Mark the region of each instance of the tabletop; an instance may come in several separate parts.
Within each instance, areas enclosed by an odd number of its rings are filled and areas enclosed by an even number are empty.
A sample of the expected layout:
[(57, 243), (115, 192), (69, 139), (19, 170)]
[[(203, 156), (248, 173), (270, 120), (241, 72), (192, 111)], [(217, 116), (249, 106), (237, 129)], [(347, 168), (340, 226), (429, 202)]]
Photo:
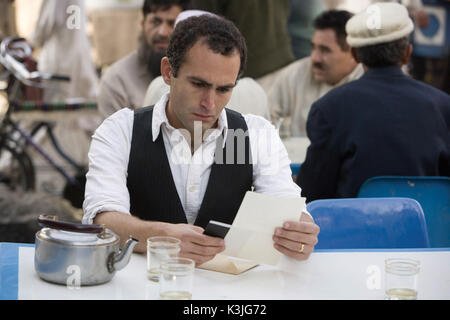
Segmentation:
[[(307, 261), (298, 262), (284, 257), (277, 266), (260, 265), (239, 275), (232, 275), (195, 268), (192, 300), (351, 300), (384, 300), (384, 259), (395, 257), (418, 259), (421, 264), (418, 283), (418, 300), (450, 300), (450, 248), (431, 248), (427, 249), (316, 250)], [(151, 300), (158, 299), (158, 284), (146, 279), (146, 256), (141, 254), (133, 254), (129, 264), (122, 270), (117, 272), (111, 281), (101, 285), (77, 288), (48, 283), (39, 278), (34, 269), (34, 244), (0, 243), (0, 299), (7, 300), (50, 300), (54, 299), (63, 300)]]

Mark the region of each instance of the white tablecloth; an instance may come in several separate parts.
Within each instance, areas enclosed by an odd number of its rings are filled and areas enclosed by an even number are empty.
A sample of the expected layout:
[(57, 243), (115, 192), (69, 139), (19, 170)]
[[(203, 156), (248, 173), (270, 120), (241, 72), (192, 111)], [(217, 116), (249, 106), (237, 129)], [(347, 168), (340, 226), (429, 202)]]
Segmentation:
[[(406, 257), (420, 260), (421, 264), (418, 288), (418, 299), (450, 299), (450, 251), (392, 251), (380, 252), (324, 251), (313, 253), (308, 261), (301, 262), (285, 259), (276, 267), (261, 265), (239, 275), (232, 275), (197, 269), (194, 276), (193, 300), (239, 300), (243, 299), (264, 300), (352, 299), (384, 299), (384, 260), (388, 257)], [(34, 247), (19, 247), (19, 272), (18, 299), (133, 299), (158, 299), (158, 284), (146, 279), (146, 255), (133, 254), (128, 266), (118, 272), (110, 282), (102, 285), (71, 289), (63, 285), (56, 285), (40, 280), (34, 269)]]

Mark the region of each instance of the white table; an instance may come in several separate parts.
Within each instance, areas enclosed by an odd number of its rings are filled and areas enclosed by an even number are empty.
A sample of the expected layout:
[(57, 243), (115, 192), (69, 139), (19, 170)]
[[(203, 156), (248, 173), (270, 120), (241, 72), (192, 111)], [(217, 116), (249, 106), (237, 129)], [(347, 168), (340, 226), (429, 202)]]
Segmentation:
[[(347, 250), (319, 250), (311, 255), (309, 261), (297, 262), (284, 257), (278, 267), (262, 265), (239, 275), (230, 275), (199, 269), (195, 270), (193, 295), (192, 300), (239, 300), (243, 299), (260, 300), (290, 300), (333, 299), (380, 300), (384, 299), (384, 260), (388, 257), (406, 257), (420, 260), (421, 264), (418, 288), (418, 299), (450, 299), (450, 249)], [(98, 299), (116, 299), (129, 300), (158, 299), (158, 284), (146, 279), (146, 255), (133, 254), (128, 266), (118, 272), (110, 282), (102, 285), (72, 289), (65, 286), (48, 283), (39, 278), (34, 269), (34, 247), (25, 247), (18, 245), (17, 257), (18, 269), (17, 299)]]

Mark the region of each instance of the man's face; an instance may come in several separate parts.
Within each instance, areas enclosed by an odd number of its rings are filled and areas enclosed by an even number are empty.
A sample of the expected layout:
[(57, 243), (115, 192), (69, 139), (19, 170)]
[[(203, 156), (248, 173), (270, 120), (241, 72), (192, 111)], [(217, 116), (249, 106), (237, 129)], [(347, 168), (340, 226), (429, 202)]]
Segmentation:
[(174, 26), (175, 21), (178, 15), (182, 10), (182, 8), (178, 6), (173, 6), (166, 10), (159, 10), (150, 13), (145, 16), (142, 24), (144, 35), (147, 43), (154, 51), (158, 52), (165, 53), (168, 46), (170, 36), (173, 32)]
[(334, 85), (340, 81), (352, 71), (356, 65), (356, 61), (352, 57), (350, 49), (346, 51), (342, 50), (341, 46), (338, 44), (335, 31), (332, 29), (326, 29), (322, 30), (316, 30), (312, 39), (312, 49), (311, 56), (313, 77), (316, 81), (325, 82), (331, 85)]
[(163, 58), (162, 67), (164, 80), (170, 85), (170, 95), (166, 111), (169, 122), (176, 128), (183, 128), (188, 130), (192, 135), (194, 132), (194, 121), (202, 123), (202, 132), (216, 126), (218, 117), (229, 100), (231, 96), (232, 90), (236, 83), (240, 66), (240, 56), (236, 50), (231, 56), (225, 56), (214, 52), (200, 40), (186, 53), (185, 58), (178, 71), (177, 77), (174, 77), (164, 66), (171, 69), (167, 58)]

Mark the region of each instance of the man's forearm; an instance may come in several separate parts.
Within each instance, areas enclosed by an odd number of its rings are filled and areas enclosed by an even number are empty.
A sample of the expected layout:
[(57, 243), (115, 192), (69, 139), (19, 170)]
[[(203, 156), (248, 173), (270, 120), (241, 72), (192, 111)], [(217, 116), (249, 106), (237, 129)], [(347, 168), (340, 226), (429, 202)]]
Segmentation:
[(176, 224), (153, 221), (145, 221), (131, 215), (118, 212), (103, 212), (96, 215), (94, 219), (94, 223), (99, 224), (103, 224), (109, 229), (116, 233), (121, 239), (122, 245), (130, 235), (139, 240), (139, 242), (135, 247), (134, 252), (142, 253), (146, 252), (146, 238), (153, 236), (171, 236), (180, 239), (180, 256), (193, 259), (198, 265), (210, 260), (217, 254), (221, 252), (225, 249), (224, 240), (220, 238), (212, 237), (203, 234), (203, 228), (187, 224), (180, 223)]
[(116, 233), (121, 238), (121, 245), (131, 236), (140, 241), (133, 251), (141, 253), (146, 252), (146, 239), (151, 236), (164, 235), (164, 227), (167, 223), (152, 221), (145, 221), (130, 215), (117, 212), (103, 212), (96, 215), (94, 219), (94, 223), (99, 224), (104, 224), (109, 229)]

